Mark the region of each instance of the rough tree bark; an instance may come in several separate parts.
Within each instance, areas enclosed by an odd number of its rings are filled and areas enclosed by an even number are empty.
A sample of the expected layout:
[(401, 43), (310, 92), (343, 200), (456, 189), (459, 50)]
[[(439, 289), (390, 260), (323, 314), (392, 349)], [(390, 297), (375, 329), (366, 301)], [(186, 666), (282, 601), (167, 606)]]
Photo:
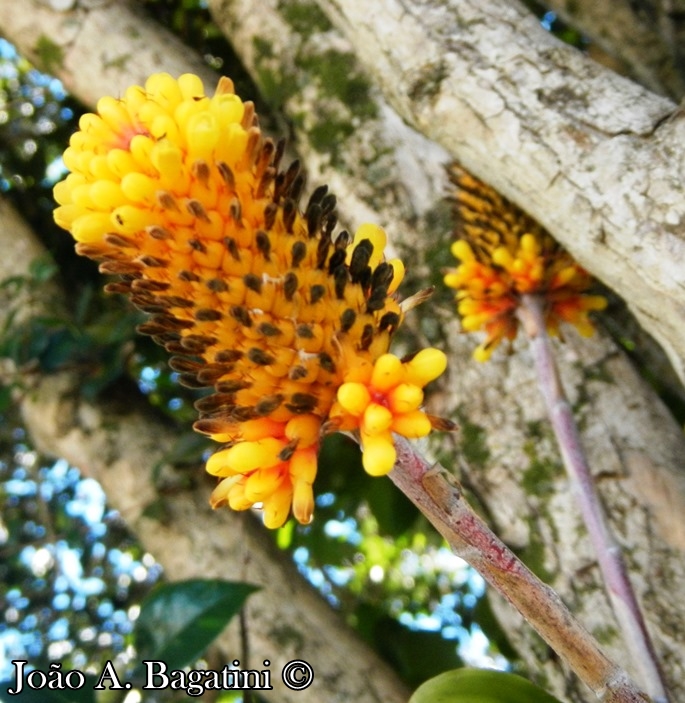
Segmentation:
[[(484, 2), (394, 4), (386, 0), (361, 4), (365, 17), (355, 17), (352, 43), (335, 30), (312, 2), (213, 0), (209, 5), (268, 100), (290, 120), (297, 147), (315, 183), (326, 181), (340, 197), (341, 213), (352, 226), (367, 218), (388, 226), (398, 248), (411, 254), (410, 281), (437, 275), (449, 237), (441, 199), (445, 188), (440, 173), (449, 153), (407, 127), (381, 96), (472, 169), (541, 219), (591, 269), (620, 291), (631, 291), (633, 305), (645, 310), (658, 300), (664, 338), (677, 345), (677, 295), (663, 291), (679, 285), (674, 264), (681, 240), (658, 221), (669, 204), (680, 209), (677, 182), (656, 180), (668, 168), (657, 152), (668, 145), (678, 162), (680, 143), (661, 134), (683, 129), (677, 119), (653, 133), (654, 124), (674, 106), (588, 64), (544, 34), (512, 3)], [(611, 655), (629, 667), (598, 578), (597, 568), (550, 435), (524, 343), (517, 354), (478, 366), (469, 359), (474, 340), (459, 334), (450, 303), (408, 321), (415, 335), (444, 343), (450, 351), (449, 378), (432, 400), (434, 409), (462, 421), (461, 435), (435, 440), (430, 449), (460, 475), (504, 539), (559, 592), (587, 626), (603, 639)], [(680, 429), (614, 344), (603, 336), (584, 342), (571, 334), (560, 350), (563, 381), (581, 419), (583, 438), (617, 537), (626, 550), (637, 591), (677, 697), (685, 695), (681, 634), (685, 629), (685, 535), (682, 525), (685, 491), (681, 459), (685, 445)], [(37, 9), (19, 30), (16, 3), (0, 0), (0, 28), (30, 56), (41, 36), (51, 36), (56, 22), (79, 25), (63, 48), (63, 62), (52, 70), (78, 85), (78, 71), (63, 68), (90, 62), (89, 94), (111, 92), (111, 85), (144, 81), (134, 62), (123, 62), (116, 79), (93, 42), (79, 35), (100, 24), (89, 13), (128, 12), (125, 4), (65, 16)], [(497, 610), (533, 674), (569, 701), (586, 701), (589, 697), (505, 603), (497, 602)], [(633, 216), (637, 194), (650, 199), (650, 221), (619, 236), (621, 223)], [(155, 68), (178, 72), (175, 56), (166, 58), (163, 38), (155, 45), (152, 33), (145, 42), (158, 53)], [(379, 73), (375, 84), (365, 77), (355, 55), (376, 63)], [(651, 183), (632, 194), (626, 189), (629, 176)], [(118, 55), (128, 55), (127, 36), (117, 36)], [(630, 172), (625, 159), (637, 153), (639, 160)], [(56, 433), (44, 432), (44, 441), (58, 444)], [(606, 96), (598, 103), (591, 98), (601, 88)], [(606, 243), (598, 242), (598, 227), (604, 227)], [(632, 260), (637, 246), (642, 246), (640, 260)], [(577, 75), (588, 77), (579, 87)]]
[[(181, 475), (165, 460), (177, 439), (176, 432), (155, 413), (134, 387), (124, 387), (93, 403), (85, 401), (79, 393), (80, 379), (76, 373), (67, 372), (42, 378), (32, 374), (24, 379), (29, 386), (19, 401), (27, 430), (39, 450), (64, 458), (101, 484), (109, 500), (144, 546), (163, 565), (166, 577), (172, 580), (200, 577), (246, 581), (261, 586), (261, 590), (249, 598), (246, 608), (250, 661), (244, 662), (237, 620), (220, 639), (213, 655), (223, 664), (239, 657), (245, 668), (263, 668), (262, 660), (269, 659), (274, 689), (267, 699), (287, 703), (310, 703), (322, 701), (404, 702), (409, 694), (388, 666), (348, 628), (298, 572), (287, 556), (275, 547), (272, 538), (251, 515), (211, 510), (207, 500), (213, 484), (199, 466), (194, 468), (190, 489), (179, 490), (178, 485), (186, 486), (187, 472)], [(0, 249), (8, 255), (0, 259), (0, 280), (27, 272), (31, 261), (46, 252), (17, 213), (5, 202), (0, 200)], [(285, 664), (293, 659), (303, 659), (311, 664), (316, 675), (311, 688), (291, 692), (277, 676)], [(150, 517), (145, 509), (161, 503), (163, 519)], [(154, 466), (163, 466), (159, 479), (153, 479)]]
[(652, 91), (679, 100), (685, 92), (685, 47), (682, 43), (682, 10), (678, 11), (676, 7), (680, 3), (667, 0), (644, 0), (640, 2), (620, 0), (609, 3), (599, 3), (592, 0), (545, 0), (544, 4), (566, 22), (580, 31), (605, 52), (619, 62), (621, 70)]

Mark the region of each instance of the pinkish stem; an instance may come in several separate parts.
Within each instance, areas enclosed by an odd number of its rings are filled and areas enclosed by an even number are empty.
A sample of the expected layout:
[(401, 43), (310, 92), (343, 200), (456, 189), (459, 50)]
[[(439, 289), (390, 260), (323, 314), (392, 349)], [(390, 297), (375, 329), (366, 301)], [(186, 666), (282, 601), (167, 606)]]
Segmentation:
[(512, 604), (603, 703), (648, 703), (651, 699), (637, 687), (622, 669), (608, 659), (592, 636), (580, 625), (553, 590), (537, 578), (489, 528), (467, 503), (456, 480), (439, 465), (432, 465), (416, 452), (412, 444), (402, 437), (394, 436), (398, 459), (389, 477), (424, 514), (457, 554), (469, 563)]
[(539, 384), (560, 449), (563, 461), (575, 491), (583, 519), (598, 557), (598, 562), (615, 615), (627, 646), (655, 703), (668, 703), (668, 696), (654, 648), (622, 558), (621, 551), (607, 523), (584, 452), (570, 405), (565, 395), (554, 359), (551, 341), (546, 330), (542, 301), (538, 296), (524, 295), (519, 310), (519, 316), (529, 336)]

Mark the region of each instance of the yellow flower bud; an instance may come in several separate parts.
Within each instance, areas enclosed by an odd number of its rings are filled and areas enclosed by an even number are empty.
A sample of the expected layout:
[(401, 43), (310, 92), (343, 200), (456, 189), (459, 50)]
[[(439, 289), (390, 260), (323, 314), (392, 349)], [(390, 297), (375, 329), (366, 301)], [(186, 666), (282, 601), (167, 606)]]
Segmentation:
[(371, 403), (364, 412), (363, 419), (361, 425), (362, 431), (370, 435), (376, 435), (387, 430), (393, 422), (393, 416), (389, 409), (376, 403)]
[(257, 470), (248, 475), (245, 484), (244, 494), (246, 499), (254, 503), (264, 501), (277, 490), (283, 481), (285, 474), (277, 468), (272, 467)]
[(427, 348), (420, 351), (409, 361), (405, 363), (406, 375), (406, 382), (421, 387), (440, 376), (445, 370), (447, 366), (447, 358), (443, 351), (433, 348)]
[(159, 181), (139, 172), (129, 172), (122, 178), (120, 188), (124, 195), (130, 200), (135, 203), (151, 205), (155, 204), (156, 200), (156, 193), (160, 187)]
[(454, 242), (451, 247), (451, 252), (454, 257), (464, 262), (470, 262), (475, 260), (475, 254), (467, 242), (461, 239)]
[(316, 476), (317, 468), (317, 456), (315, 448), (311, 447), (305, 449), (295, 451), (289, 463), (289, 471), (293, 482), (301, 481), (309, 484), (313, 484)]
[(290, 510), (293, 493), (291, 487), (281, 486), (282, 487), (263, 502), (263, 521), (265, 526), (270, 529), (276, 529), (280, 527), (284, 524), (288, 517)]
[(178, 79), (178, 84), (182, 97), (187, 100), (194, 100), (197, 98), (204, 96), (204, 87), (201, 79), (197, 75), (188, 73), (186, 74), (182, 74)]
[(112, 230), (112, 224), (109, 214), (101, 213), (83, 214), (75, 220), (71, 228), (73, 236), (77, 241), (87, 243), (101, 241), (105, 233)]
[(229, 493), (236, 483), (242, 480), (242, 475), (237, 475), (222, 479), (217, 485), (211, 493), (209, 501), (212, 508), (215, 509), (223, 505), (227, 504)]
[(362, 433), (361, 436), (363, 453), (362, 454), (362, 463), (365, 470), (370, 476), (383, 476), (390, 472), (394, 466), (396, 458), (396, 452), (390, 432), (387, 432), (382, 434), (373, 436)]
[(424, 395), (423, 391), (419, 386), (409, 383), (404, 383), (391, 390), (388, 396), (389, 406), (393, 414), (400, 414), (410, 412), (418, 409), (423, 401)]
[(257, 469), (271, 468), (282, 461), (278, 455), (285, 445), (285, 441), (271, 437), (267, 437), (256, 441), (244, 441), (236, 444), (225, 451), (225, 458), (227, 466), (234, 472), (248, 473)]
[(521, 238), (520, 242), (520, 246), (523, 251), (528, 254), (534, 255), (538, 255), (540, 252), (540, 246), (537, 237), (532, 234), (524, 234)]
[(369, 265), (374, 268), (382, 261), (387, 241), (387, 236), (384, 230), (380, 226), (369, 223), (364, 223), (356, 230), (353, 241), (350, 245), (348, 259), (351, 258), (351, 253), (355, 246), (365, 239), (369, 240), (373, 246), (373, 251), (369, 261)]
[(314, 415), (310, 414), (306, 414), (297, 416), (289, 420), (285, 427), (285, 435), (288, 440), (298, 440), (298, 446), (302, 448), (310, 446), (318, 442), (321, 426), (321, 419)]
[(403, 263), (399, 258), (389, 259), (387, 263), (391, 265), (394, 271), (392, 280), (388, 288), (388, 293), (391, 294), (395, 292), (405, 276), (405, 267)]
[(361, 415), (369, 404), (371, 399), (370, 394), (366, 386), (361, 383), (349, 382), (341, 385), (337, 393), (337, 399), (344, 410), (355, 416)]
[(474, 349), (473, 356), (474, 360), (482, 363), (489, 360), (491, 356), (494, 349), (494, 345), (486, 346), (483, 344)]
[(371, 377), (371, 386), (376, 390), (380, 392), (385, 392), (404, 381), (404, 369), (401, 360), (392, 354), (384, 354), (377, 359), (374, 365)]
[(253, 502), (247, 499), (244, 494), (245, 482), (245, 478), (241, 477), (239, 481), (230, 488), (227, 494), (228, 503), (231, 509), (238, 511), (246, 510), (252, 507)]
[(313, 490), (311, 484), (304, 482), (296, 482), (294, 486), (292, 502), (292, 507), (293, 515), (298, 522), (304, 525), (310, 524), (313, 518), (314, 504)]
[(509, 250), (506, 247), (502, 246), (495, 249), (492, 254), (492, 259), (493, 263), (505, 268), (511, 268), (514, 260)]
[(188, 149), (192, 158), (209, 158), (211, 155), (219, 139), (220, 131), (216, 118), (210, 113), (202, 113), (192, 116), (188, 122), (187, 129), (187, 135)]
[(283, 425), (267, 417), (260, 418), (243, 422), (240, 427), (240, 434), (242, 439), (249, 442), (263, 439), (269, 437), (278, 437), (282, 435), (283, 431)]
[(402, 435), (410, 439), (416, 439), (428, 435), (431, 430), (431, 423), (427, 416), (421, 410), (416, 410), (408, 413), (396, 416), (392, 423), (392, 431)]

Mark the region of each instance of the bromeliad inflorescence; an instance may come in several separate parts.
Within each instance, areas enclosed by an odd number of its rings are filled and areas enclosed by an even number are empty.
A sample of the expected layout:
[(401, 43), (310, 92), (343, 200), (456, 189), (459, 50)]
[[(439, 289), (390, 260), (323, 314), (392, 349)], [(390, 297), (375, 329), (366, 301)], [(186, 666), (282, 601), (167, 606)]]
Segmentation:
[(384, 260), (385, 232), (377, 225), (363, 224), (351, 238), (344, 230), (336, 234), (335, 199), (324, 185), (313, 191), (303, 211), (299, 205), (305, 182), (297, 165), (280, 170), (283, 146), (261, 134), (252, 104), (235, 96), (231, 80), (222, 78), (213, 97), (206, 96), (198, 76), (155, 74), (143, 86), (130, 87), (121, 99), (101, 98), (95, 114), (85, 114), (63, 157), (70, 174), (55, 187), (55, 221), (74, 235), (78, 253), (100, 261), (100, 270), (120, 277), (106, 288), (126, 295), (150, 317), (140, 328), (173, 354), (170, 363), (188, 386), (213, 388), (213, 392), (196, 403), (201, 416), (194, 427), (226, 446), (210, 457), (206, 469), (220, 480), (210, 499), (214, 506), (226, 504), (239, 511), (261, 503), (267, 527), (280, 527), (291, 511), (300, 523), (311, 521), (318, 449), (323, 433), (339, 430), (359, 430), (367, 472), (377, 475), (389, 472), (394, 465), (393, 431), (415, 438), (444, 423), (422, 412), (423, 386), (445, 370), (444, 354), (431, 348), (404, 362), (387, 351), (404, 312), (395, 292), (405, 273), (400, 260)]
[(538, 295), (544, 298), (545, 322), (548, 332), (557, 336), (562, 322), (573, 324), (585, 336), (591, 335), (594, 328), (588, 317), (590, 311), (603, 309), (606, 305), (605, 298), (587, 293), (593, 281), (590, 275), (534, 220), (496, 191), (455, 164), (449, 168), (449, 177), (455, 187), (453, 198), (456, 228), (456, 240), (452, 246), (452, 253), (461, 263), (456, 268), (448, 270), (444, 278), (446, 285), (457, 290), (457, 304), (464, 331), (485, 330), (487, 339), (474, 351), (474, 358), (485, 362), (502, 339), (514, 340), (518, 330), (517, 312), (522, 295)]

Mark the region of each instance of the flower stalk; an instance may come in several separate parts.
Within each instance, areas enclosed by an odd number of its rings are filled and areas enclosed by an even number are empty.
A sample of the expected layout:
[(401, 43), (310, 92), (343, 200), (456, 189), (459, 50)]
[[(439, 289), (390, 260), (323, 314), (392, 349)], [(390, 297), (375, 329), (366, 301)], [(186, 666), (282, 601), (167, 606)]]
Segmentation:
[(582, 516), (595, 550), (608, 595), (624, 640), (655, 703), (668, 703), (669, 699), (653, 645), (618, 545), (607, 522), (598, 496), (568, 399), (565, 394), (554, 359), (551, 341), (545, 326), (544, 299), (538, 295), (524, 294), (517, 314), (529, 338), (539, 384), (564, 463), (578, 501)]
[(573, 616), (555, 592), (534, 575), (490, 529), (468, 504), (457, 481), (440, 464), (429, 464), (406, 439), (395, 437), (397, 461), (389, 476), (395, 485), (417, 506), (449, 544), (455, 553), (474, 567), (505, 599), (509, 601), (603, 703), (657, 703), (657, 699), (651, 699), (634, 683), (623, 669), (607, 658), (596, 641)]

